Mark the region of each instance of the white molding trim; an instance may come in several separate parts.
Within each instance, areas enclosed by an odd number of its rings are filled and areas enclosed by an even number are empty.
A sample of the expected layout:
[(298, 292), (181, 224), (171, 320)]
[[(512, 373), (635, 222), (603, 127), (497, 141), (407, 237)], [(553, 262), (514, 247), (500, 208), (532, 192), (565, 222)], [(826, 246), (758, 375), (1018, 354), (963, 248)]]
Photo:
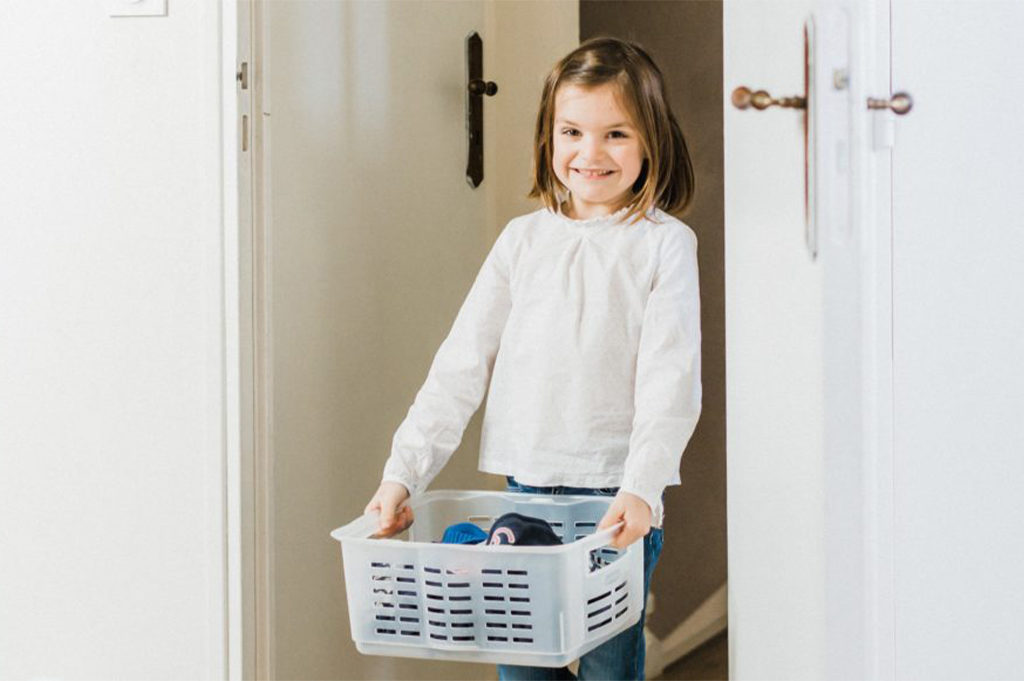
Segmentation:
[[(225, 388), (225, 463), (227, 622), (224, 633), (227, 656), (225, 679), (272, 679), (273, 661), (272, 539), (270, 527), (272, 509), (268, 474), (271, 470), (269, 421), (269, 338), (267, 334), (267, 283), (263, 195), (262, 122), (262, 59), (261, 0), (221, 0), (222, 159), (223, 225)], [(241, 91), (235, 75), (241, 62), (249, 62), (249, 91)], [(248, 117), (249, 145), (244, 151), (241, 144), (243, 114)]]
[(663, 640), (657, 638), (649, 629), (644, 629), (647, 646), (645, 673), (646, 678), (654, 679), (662, 675), (664, 670), (727, 628), (728, 621), (727, 606), (727, 588), (729, 584), (725, 583), (710, 596), (685, 620)]
[(271, 213), (269, 137), (271, 133), (269, 124), (271, 107), (268, 85), (270, 53), (267, 38), (266, 12), (269, 0), (242, 0), (250, 4), (252, 15), (250, 79), (252, 90), (252, 167), (251, 284), (253, 355), (253, 430), (254, 434), (252, 487), (253, 501), (253, 563), (255, 679), (270, 680), (275, 678), (275, 621), (274, 577), (273, 420), (273, 346), (271, 315), (272, 268), (271, 259), (272, 228), (268, 217)]
[[(895, 678), (894, 549), (894, 413), (893, 394), (892, 149), (876, 144), (875, 125), (885, 125), (877, 116), (861, 118), (863, 142), (860, 146), (864, 171), (858, 195), (863, 197), (862, 220), (858, 227), (864, 235), (862, 261), (865, 308), (863, 337), (865, 440), (864, 513), (865, 633), (865, 674), (879, 681), (890, 681)], [(864, 80), (871, 92), (891, 92), (891, 3), (887, 0), (873, 0), (856, 6), (861, 29), (861, 42), (854, 48), (862, 56)]]

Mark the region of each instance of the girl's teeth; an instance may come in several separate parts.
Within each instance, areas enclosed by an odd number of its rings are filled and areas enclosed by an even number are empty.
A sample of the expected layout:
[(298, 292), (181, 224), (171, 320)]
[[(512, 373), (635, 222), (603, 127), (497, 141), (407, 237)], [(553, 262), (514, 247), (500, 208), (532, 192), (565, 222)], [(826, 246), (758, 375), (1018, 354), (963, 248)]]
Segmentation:
[(609, 175), (612, 171), (596, 172), (592, 172), (576, 170), (585, 177), (590, 178)]

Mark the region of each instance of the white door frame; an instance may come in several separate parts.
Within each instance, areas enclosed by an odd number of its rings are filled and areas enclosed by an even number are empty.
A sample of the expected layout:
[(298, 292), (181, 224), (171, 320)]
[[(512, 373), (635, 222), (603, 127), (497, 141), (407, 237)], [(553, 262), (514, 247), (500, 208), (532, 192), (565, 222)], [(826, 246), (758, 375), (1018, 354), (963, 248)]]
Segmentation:
[[(857, 150), (851, 189), (851, 222), (856, 232), (849, 246), (822, 260), (834, 273), (826, 276), (826, 305), (856, 305), (858, 337), (843, 340), (838, 336), (851, 330), (841, 320), (845, 313), (826, 310), (826, 324), (837, 325), (824, 335), (837, 345), (824, 347), (825, 358), (839, 382), (832, 386), (849, 397), (826, 392), (826, 399), (834, 408), (824, 416), (840, 440), (857, 431), (859, 439), (854, 448), (826, 437), (826, 497), (834, 502), (826, 505), (827, 610), (829, 617), (826, 647), (828, 677), (842, 678), (851, 674), (882, 680), (895, 678), (893, 591), (893, 492), (892, 215), (892, 129), (894, 113), (866, 109), (867, 97), (887, 98), (891, 95), (890, 0), (818, 0), (817, 8), (841, 6), (847, 11), (850, 23), (851, 148)], [(837, 425), (855, 414), (861, 420), (857, 425)], [(851, 258), (857, 263), (847, 270), (845, 260)], [(856, 457), (857, 461), (841, 461), (844, 456)], [(846, 365), (859, 367), (847, 372)]]
[[(225, 676), (231, 680), (273, 678), (271, 554), (269, 465), (269, 352), (267, 330), (267, 276), (264, 222), (262, 165), (262, 62), (260, 58), (262, 3), (255, 0), (221, 0), (222, 145), (224, 318), (225, 388), (225, 463), (227, 547), (227, 627), (224, 633), (228, 662)], [(242, 63), (247, 64), (246, 89), (241, 88), (240, 71)]]
[(251, 294), (252, 312), (252, 388), (253, 422), (252, 477), (250, 486), (253, 496), (251, 506), (253, 527), (252, 568), (253, 617), (250, 623), (254, 638), (252, 658), (253, 679), (275, 679), (275, 657), (273, 567), (274, 563), (273, 432), (273, 392), (271, 312), (272, 271), (270, 258), (271, 228), (269, 222), (270, 183), (269, 163), (267, 157), (269, 130), (265, 123), (270, 115), (267, 62), (265, 9), (268, 0), (237, 0), (250, 7), (252, 106), (252, 219), (249, 257), (252, 264)]
[[(824, 355), (829, 368), (826, 373), (837, 377), (833, 393), (826, 392), (826, 431), (836, 435), (826, 439), (826, 604), (828, 627), (826, 638), (826, 671), (829, 679), (851, 675), (883, 680), (895, 678), (893, 591), (893, 495), (892, 214), (892, 112), (867, 110), (867, 97), (888, 98), (891, 93), (890, 33), (890, 0), (817, 0), (816, 9), (840, 6), (849, 14), (851, 148), (855, 150), (851, 191), (851, 223), (856, 231), (852, 241), (822, 261), (833, 273), (826, 273), (826, 306), (856, 306), (857, 322), (841, 321), (847, 311), (825, 310), (826, 329)], [(858, 442), (851, 448), (841, 441), (856, 431)], [(853, 325), (859, 333), (854, 339), (841, 338)], [(860, 423), (844, 425), (840, 422), (855, 415)], [(845, 261), (852, 258), (857, 263), (848, 268)], [(856, 461), (842, 461), (845, 456), (855, 457)]]
[(859, 229), (863, 235), (861, 293), (863, 304), (862, 352), (861, 363), (864, 368), (862, 390), (863, 434), (863, 512), (864, 640), (865, 672), (871, 679), (890, 680), (895, 678), (893, 571), (893, 474), (894, 452), (893, 424), (892, 191), (892, 138), (893, 114), (888, 111), (866, 111), (866, 97), (888, 98), (891, 93), (891, 51), (890, 0), (874, 0), (868, 3), (849, 3), (859, 29), (855, 66), (864, 75), (861, 88), (853, 88), (857, 96), (854, 109), (864, 171), (855, 193), (864, 199), (856, 209)]

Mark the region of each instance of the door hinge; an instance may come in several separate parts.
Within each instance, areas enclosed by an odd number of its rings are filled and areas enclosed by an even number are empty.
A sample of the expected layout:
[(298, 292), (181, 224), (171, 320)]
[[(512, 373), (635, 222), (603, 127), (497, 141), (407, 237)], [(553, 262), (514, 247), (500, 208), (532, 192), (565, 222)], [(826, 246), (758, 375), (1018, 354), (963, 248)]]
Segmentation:
[(247, 62), (242, 62), (236, 74), (236, 79), (241, 85), (242, 90), (248, 90), (248, 66)]

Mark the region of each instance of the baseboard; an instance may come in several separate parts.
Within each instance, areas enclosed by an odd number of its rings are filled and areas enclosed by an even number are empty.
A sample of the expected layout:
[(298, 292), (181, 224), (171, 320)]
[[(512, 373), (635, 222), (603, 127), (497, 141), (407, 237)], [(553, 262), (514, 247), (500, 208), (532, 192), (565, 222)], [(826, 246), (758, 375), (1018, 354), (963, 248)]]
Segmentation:
[(645, 671), (646, 678), (653, 679), (662, 675), (664, 669), (685, 656), (727, 628), (728, 621), (727, 596), (727, 583), (725, 583), (703, 602), (695, 611), (664, 639), (659, 639), (651, 633), (649, 629), (645, 629), (647, 648)]

